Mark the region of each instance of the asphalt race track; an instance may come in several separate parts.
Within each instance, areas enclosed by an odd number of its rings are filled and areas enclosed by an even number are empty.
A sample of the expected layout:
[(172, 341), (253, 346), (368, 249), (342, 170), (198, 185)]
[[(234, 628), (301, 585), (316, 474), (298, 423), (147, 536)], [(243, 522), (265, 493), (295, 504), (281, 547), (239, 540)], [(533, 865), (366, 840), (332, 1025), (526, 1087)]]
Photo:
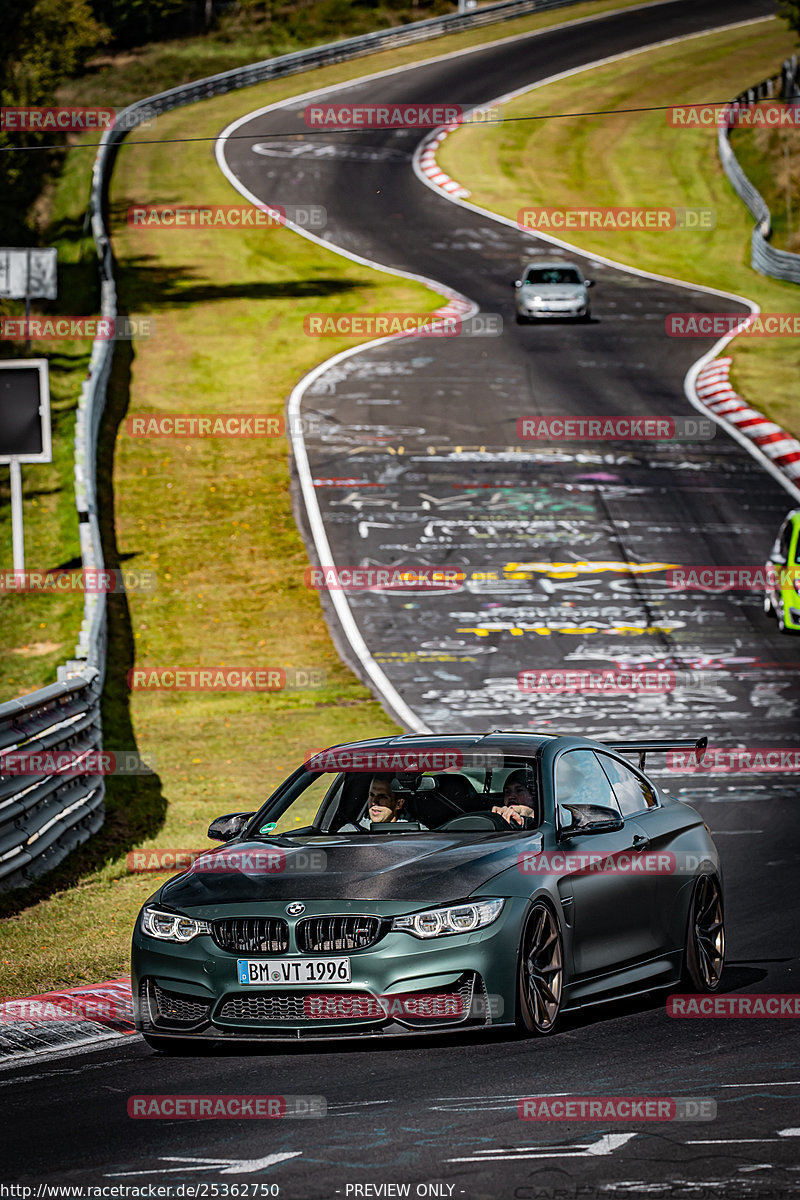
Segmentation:
[[(270, 204), (326, 206), (325, 241), (373, 261), (435, 280), (503, 319), (503, 336), (405, 339), (369, 349), (322, 373), (304, 392), (302, 411), (320, 424), (306, 442), (313, 477), (361, 482), (315, 489), (335, 563), (456, 567), (469, 577), (459, 591), (352, 594), (349, 605), (370, 653), (424, 730), (526, 727), (610, 736), (707, 734), (717, 746), (797, 746), (797, 644), (763, 614), (759, 593), (671, 591), (662, 564), (761, 564), (792, 498), (722, 430), (705, 442), (536, 445), (517, 439), (516, 418), (534, 414), (699, 416), (684, 396), (683, 376), (711, 342), (665, 337), (667, 312), (730, 309), (714, 297), (584, 261), (437, 196), (413, 174), (412, 156), (422, 131), (369, 131), (292, 139), (302, 102), (249, 118), (223, 149), (228, 168), (247, 190)], [(5, 1174), (21, 1182), (277, 1185), (284, 1200), (399, 1195), (380, 1185), (410, 1184), (408, 1195), (528, 1200), (640, 1196), (743, 1198), (800, 1194), (800, 1055), (792, 1020), (675, 1020), (657, 995), (568, 1017), (558, 1037), (527, 1042), (501, 1030), (473, 1037), (193, 1053), (173, 1060), (154, 1053), (137, 1037), (0, 1071), (6, 1129)], [(689, 796), (711, 828), (724, 860), (729, 958), (723, 992), (797, 992), (796, 878), (799, 849), (796, 776), (684, 776), (653, 772), (661, 785)], [(471, 106), (567, 69), (645, 44), (770, 13), (769, 4), (680, 0), (504, 44), (337, 91), (333, 101), (451, 102)], [(323, 1095), (328, 1117), (309, 1121), (131, 1121), (127, 1097), (144, 1093)], [(717, 1119), (676, 1123), (521, 1122), (518, 1097), (558, 1094), (713, 1097)], [(596, 281), (591, 324), (515, 325), (510, 282), (534, 255), (576, 258)], [(520, 669), (576, 665), (605, 667), (669, 666), (678, 672), (676, 690), (644, 696), (524, 695), (516, 684)], [(618, 568), (572, 574), (546, 564), (617, 562)], [(343, 654), (358, 667), (333, 613), (332, 629)], [(576, 82), (576, 108), (591, 101)]]

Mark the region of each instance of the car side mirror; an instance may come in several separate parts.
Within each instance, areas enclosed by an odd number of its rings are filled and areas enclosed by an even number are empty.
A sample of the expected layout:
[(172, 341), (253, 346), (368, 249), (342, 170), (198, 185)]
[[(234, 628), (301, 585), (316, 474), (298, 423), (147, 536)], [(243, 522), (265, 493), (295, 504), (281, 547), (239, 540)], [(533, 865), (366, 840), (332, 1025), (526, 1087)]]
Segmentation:
[(210, 825), (206, 835), (211, 839), (223, 842), (229, 841), (238, 836), (246, 827), (254, 815), (254, 812), (229, 814), (216, 818)]
[(572, 816), (573, 822), (566, 828), (562, 828), (561, 833), (562, 840), (586, 834), (597, 834), (618, 831), (624, 827), (624, 822), (619, 812), (612, 808), (598, 805), (569, 805), (561, 807), (562, 816), (565, 808)]
[(594, 287), (595, 285), (595, 281), (591, 279), (588, 279), (584, 280), (584, 285), (588, 288)]
[(513, 288), (518, 289), (522, 286), (522, 281), (518, 279), (518, 280), (513, 281), (512, 286)]

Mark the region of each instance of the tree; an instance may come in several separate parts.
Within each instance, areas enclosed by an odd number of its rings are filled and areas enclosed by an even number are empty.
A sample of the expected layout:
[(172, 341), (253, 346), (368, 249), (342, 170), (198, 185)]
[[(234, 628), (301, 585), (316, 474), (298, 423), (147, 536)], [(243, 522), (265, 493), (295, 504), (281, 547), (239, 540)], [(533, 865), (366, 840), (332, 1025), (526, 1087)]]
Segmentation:
[(115, 46), (128, 47), (199, 31), (210, 26), (213, 13), (213, 0), (92, 0), (92, 7), (96, 17), (109, 27)]
[[(107, 32), (94, 16), (88, 0), (36, 0), (27, 7), (18, 0), (0, 0), (0, 28), (3, 32), (0, 48), (0, 104), (4, 107), (27, 106), (36, 107), (53, 105), (58, 86), (66, 79), (80, 72), (91, 54), (106, 40)], [(54, 140), (51, 135), (0, 132), (0, 228), (5, 244), (29, 240), (24, 217), (39, 192), (48, 169), (53, 164), (53, 155), (34, 148)]]
[(787, 21), (790, 29), (799, 34), (800, 34), (800, 0), (783, 0), (779, 5), (779, 15)]

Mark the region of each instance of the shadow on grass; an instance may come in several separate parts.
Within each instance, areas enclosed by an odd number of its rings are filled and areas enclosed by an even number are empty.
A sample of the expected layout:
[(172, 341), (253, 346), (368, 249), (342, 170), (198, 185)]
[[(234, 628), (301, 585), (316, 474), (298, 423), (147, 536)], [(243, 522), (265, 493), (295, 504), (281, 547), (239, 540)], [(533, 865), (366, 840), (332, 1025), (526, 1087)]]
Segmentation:
[[(139, 775), (110, 775), (106, 777), (105, 823), (99, 831), (69, 855), (57, 867), (25, 889), (16, 889), (0, 896), (0, 916), (10, 916), (73, 886), (158, 832), (165, 819), (167, 806), (159, 776), (153, 772)], [(126, 595), (111, 592), (107, 598), (107, 670), (101, 705), (104, 751), (132, 751), (137, 747), (131, 720), (127, 673), (134, 663), (134, 644)], [(129, 555), (121, 556), (117, 549), (114, 514), (113, 463), (116, 435), (128, 407), (133, 350), (127, 341), (116, 345), (105, 411), (101, 422), (97, 462), (98, 506), (105, 566), (116, 570)], [(79, 566), (81, 560), (70, 560)]]
[(219, 285), (208, 283), (188, 270), (166, 269), (147, 265), (147, 258), (129, 260), (117, 270), (118, 289), (127, 297), (129, 310), (155, 311), (180, 305), (193, 305), (204, 302), (245, 300), (260, 301), (287, 299), (322, 298), (371, 290), (374, 285), (368, 280), (345, 281), (340, 279), (324, 277), (292, 279), (277, 282), (257, 281)]

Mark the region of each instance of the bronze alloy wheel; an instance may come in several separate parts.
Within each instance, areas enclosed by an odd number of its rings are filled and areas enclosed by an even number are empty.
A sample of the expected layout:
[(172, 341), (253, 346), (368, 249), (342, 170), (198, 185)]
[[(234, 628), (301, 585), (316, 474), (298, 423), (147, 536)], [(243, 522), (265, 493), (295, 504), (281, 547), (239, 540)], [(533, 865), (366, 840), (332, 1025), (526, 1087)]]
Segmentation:
[(519, 1023), (526, 1032), (547, 1036), (554, 1031), (562, 1002), (563, 974), (563, 945), (559, 923), (551, 908), (541, 900), (533, 904), (527, 919), (522, 940), (519, 967), (519, 996), (518, 1009)]
[(721, 981), (725, 955), (725, 938), (722, 894), (718, 880), (714, 876), (703, 875), (696, 882), (690, 907), (684, 970), (684, 979), (698, 991), (711, 992), (718, 990)]

